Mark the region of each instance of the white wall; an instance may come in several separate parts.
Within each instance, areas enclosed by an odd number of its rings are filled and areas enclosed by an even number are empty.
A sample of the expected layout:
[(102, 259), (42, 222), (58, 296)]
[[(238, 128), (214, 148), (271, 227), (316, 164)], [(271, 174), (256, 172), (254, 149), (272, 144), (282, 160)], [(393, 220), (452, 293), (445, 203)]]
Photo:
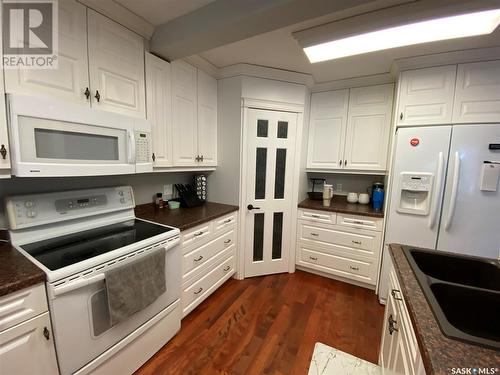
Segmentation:
[(3, 199), (8, 196), (35, 193), (92, 188), (109, 186), (130, 185), (133, 187), (136, 204), (142, 204), (151, 202), (156, 192), (163, 192), (163, 185), (177, 183), (192, 183), (192, 173), (149, 173), (146, 174), (86, 177), (44, 178), (16, 178), (0, 180), (0, 228), (5, 227), (6, 221), (3, 212), (4, 206)]

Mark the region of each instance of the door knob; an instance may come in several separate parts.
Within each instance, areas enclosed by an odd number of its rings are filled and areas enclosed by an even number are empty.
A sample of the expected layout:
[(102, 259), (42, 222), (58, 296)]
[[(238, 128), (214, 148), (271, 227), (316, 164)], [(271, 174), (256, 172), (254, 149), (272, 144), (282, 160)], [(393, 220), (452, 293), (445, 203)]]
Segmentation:
[(255, 207), (251, 204), (250, 203), (247, 207), (248, 210), (260, 209), (260, 207)]

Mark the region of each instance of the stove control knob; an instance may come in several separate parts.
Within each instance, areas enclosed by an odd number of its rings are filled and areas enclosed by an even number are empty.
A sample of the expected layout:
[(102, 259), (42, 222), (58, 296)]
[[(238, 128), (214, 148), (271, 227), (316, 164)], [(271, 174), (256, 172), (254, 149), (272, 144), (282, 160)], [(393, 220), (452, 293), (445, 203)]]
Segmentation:
[(124, 204), (125, 202), (125, 198), (120, 198), (120, 203)]
[(33, 210), (29, 210), (28, 212), (27, 210), (27, 217), (32, 218), (34, 218), (36, 216), (37, 212)]
[(123, 194), (125, 193), (121, 190), (117, 193), (121, 196), (125, 195)]
[(26, 208), (30, 208), (34, 206), (35, 205), (33, 201), (28, 201), (30, 200), (26, 201), (25, 202), (25, 206)]

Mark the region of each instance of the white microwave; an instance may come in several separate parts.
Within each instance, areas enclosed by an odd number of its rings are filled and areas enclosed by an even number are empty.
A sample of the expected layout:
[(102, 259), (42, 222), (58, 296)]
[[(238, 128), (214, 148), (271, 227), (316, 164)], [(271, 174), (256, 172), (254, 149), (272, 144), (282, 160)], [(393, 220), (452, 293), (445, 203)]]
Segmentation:
[(8, 95), (9, 125), (11, 145), (11, 159), (13, 175), (27, 177), (82, 176), (124, 174), (152, 172), (151, 145), (151, 123), (146, 120), (98, 110), (47, 98), (18, 95)]

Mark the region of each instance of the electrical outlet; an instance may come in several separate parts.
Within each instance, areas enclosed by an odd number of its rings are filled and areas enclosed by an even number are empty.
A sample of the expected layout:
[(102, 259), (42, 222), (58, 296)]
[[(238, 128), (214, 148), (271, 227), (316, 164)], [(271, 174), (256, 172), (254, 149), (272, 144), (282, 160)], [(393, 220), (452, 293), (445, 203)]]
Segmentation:
[(337, 183), (336, 186), (336, 191), (338, 192), (342, 192), (343, 190), (342, 191), (343, 185), (341, 183)]
[(171, 184), (165, 184), (167, 185), (163, 185), (163, 198), (168, 200), (173, 198), (173, 185)]

